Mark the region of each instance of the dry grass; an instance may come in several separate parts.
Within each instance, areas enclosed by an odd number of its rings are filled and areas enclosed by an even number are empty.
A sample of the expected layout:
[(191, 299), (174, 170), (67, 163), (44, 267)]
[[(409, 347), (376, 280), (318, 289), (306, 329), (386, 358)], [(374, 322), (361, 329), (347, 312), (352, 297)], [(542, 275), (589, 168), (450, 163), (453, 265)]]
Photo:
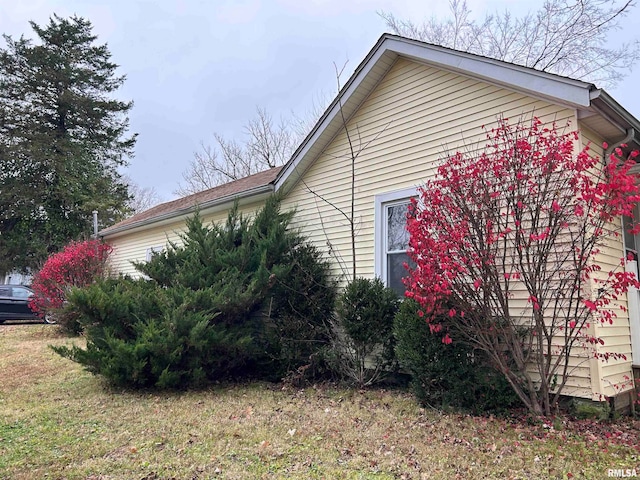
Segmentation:
[(578, 430), (567, 424), (562, 430), (505, 419), (474, 417), (420, 409), (408, 394), (382, 390), (356, 391), (331, 387), (320, 387), (298, 390), (265, 384), (222, 386), (199, 392), (172, 393), (112, 391), (80, 367), (56, 355), (46, 346), (71, 343), (48, 325), (0, 326), (0, 479), (108, 479), (301, 478), (389, 479), (405, 478), (606, 478), (608, 468), (638, 468), (637, 425), (629, 420), (597, 430)]

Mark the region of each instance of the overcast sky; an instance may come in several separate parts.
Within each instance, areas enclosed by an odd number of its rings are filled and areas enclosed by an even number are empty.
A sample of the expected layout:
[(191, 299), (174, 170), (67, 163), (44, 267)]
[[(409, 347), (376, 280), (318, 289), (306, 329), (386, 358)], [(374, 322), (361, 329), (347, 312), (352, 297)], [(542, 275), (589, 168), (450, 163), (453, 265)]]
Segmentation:
[[(33, 38), (28, 20), (44, 25), (53, 13), (63, 16), (75, 14), (91, 20), (100, 43), (108, 43), (113, 60), (128, 77), (118, 96), (135, 102), (131, 115), (131, 131), (139, 133), (135, 156), (126, 172), (141, 187), (154, 187), (164, 200), (171, 200), (183, 172), (202, 142), (213, 145), (213, 132), (241, 139), (243, 125), (254, 116), (257, 106), (264, 107), (274, 118), (291, 116), (291, 112), (304, 116), (319, 99), (335, 92), (336, 82), (333, 64), (346, 64), (344, 82), (387, 28), (377, 12), (383, 10), (394, 13), (398, 17), (419, 20), (434, 14), (446, 14), (448, 7), (445, 0), (216, 0), (0, 0), (0, 32), (17, 37), (21, 34)], [(640, 91), (638, 79), (639, 67), (617, 87), (608, 92), (628, 110), (640, 119)], [(508, 0), (467, 0), (476, 16), (507, 8), (522, 11), (523, 3), (536, 9), (539, 2)], [(640, 38), (640, 10), (635, 8), (622, 29), (613, 33), (616, 40), (629, 41)]]

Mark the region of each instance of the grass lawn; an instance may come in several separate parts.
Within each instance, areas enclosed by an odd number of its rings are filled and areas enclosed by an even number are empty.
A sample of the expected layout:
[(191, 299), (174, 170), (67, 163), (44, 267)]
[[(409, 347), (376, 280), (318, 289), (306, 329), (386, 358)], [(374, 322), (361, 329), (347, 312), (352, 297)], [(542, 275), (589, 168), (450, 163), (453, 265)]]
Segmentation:
[(446, 414), (419, 407), (408, 393), (385, 390), (358, 391), (326, 386), (298, 390), (270, 384), (221, 386), (198, 392), (124, 392), (107, 389), (101, 380), (83, 371), (79, 366), (54, 354), (47, 346), (79, 342), (60, 336), (55, 327), (40, 325), (4, 325), (0, 329), (0, 479), (188, 479), (227, 478), (231, 479), (276, 478), (376, 479), (463, 478), (607, 478), (607, 469), (640, 469), (639, 422), (624, 418), (613, 424), (606, 423), (554, 421), (554, 425), (515, 419)]

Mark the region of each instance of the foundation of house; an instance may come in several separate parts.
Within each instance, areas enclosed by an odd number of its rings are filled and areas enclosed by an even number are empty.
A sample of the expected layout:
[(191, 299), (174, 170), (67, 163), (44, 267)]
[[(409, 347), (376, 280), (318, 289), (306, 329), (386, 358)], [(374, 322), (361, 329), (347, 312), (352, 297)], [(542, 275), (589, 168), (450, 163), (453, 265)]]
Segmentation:
[(633, 372), (634, 384), (635, 388), (634, 389), (629, 396), (630, 406), (630, 413), (634, 415), (640, 414), (640, 366), (634, 366), (632, 370)]
[(611, 413), (614, 414), (631, 415), (635, 414), (635, 408), (636, 392), (633, 390), (623, 393), (609, 399), (609, 404)]

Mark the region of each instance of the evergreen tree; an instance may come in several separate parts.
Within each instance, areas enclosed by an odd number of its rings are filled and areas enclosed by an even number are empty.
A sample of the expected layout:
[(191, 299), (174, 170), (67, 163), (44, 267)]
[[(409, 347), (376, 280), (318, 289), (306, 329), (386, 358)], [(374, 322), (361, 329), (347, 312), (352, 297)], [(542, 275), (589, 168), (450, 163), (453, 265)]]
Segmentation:
[(0, 50), (0, 253), (0, 271), (37, 267), (51, 252), (57, 251), (71, 240), (91, 231), (92, 210), (99, 210), (102, 224), (110, 224), (122, 218), (129, 198), (127, 186), (117, 171), (133, 153), (136, 135), (128, 135), (128, 113), (133, 103), (116, 100), (113, 96), (126, 77), (116, 75), (117, 65), (110, 61), (111, 55), (106, 45), (98, 45), (89, 20), (74, 16), (67, 19), (54, 15), (45, 27), (30, 23), (37, 36), (36, 43), (22, 36), (17, 40), (5, 35), (6, 48)]

